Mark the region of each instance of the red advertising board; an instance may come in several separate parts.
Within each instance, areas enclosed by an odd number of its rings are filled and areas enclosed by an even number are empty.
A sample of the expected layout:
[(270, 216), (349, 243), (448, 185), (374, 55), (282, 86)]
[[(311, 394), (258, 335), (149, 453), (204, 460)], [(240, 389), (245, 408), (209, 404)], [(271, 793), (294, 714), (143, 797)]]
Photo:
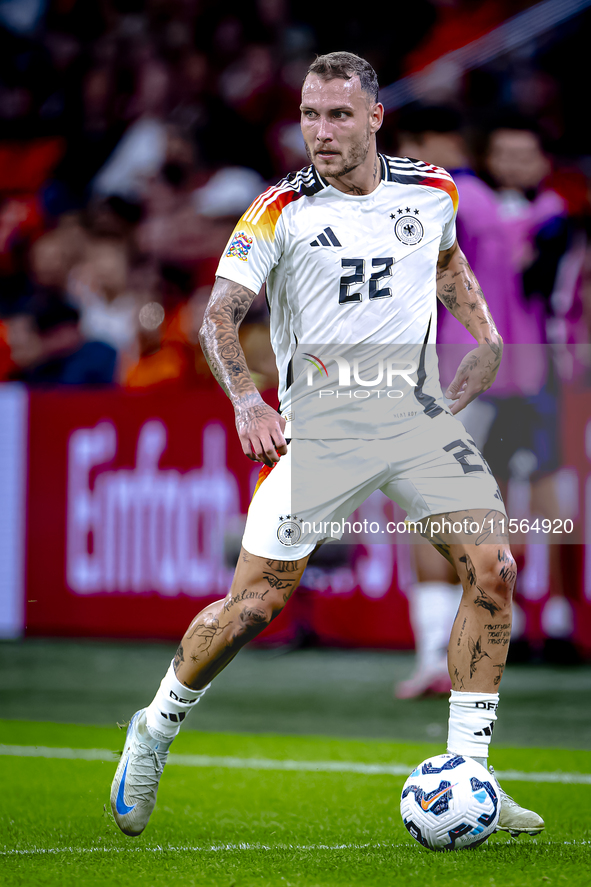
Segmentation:
[[(235, 432), (233, 410), (222, 393), (176, 391), (163, 394), (131, 394), (119, 391), (72, 391), (60, 390), (30, 393), (28, 504), (26, 582), (26, 630), (28, 634), (154, 638), (178, 638), (201, 607), (227, 594), (238, 549), (244, 520), (257, 470), (244, 456)], [(263, 640), (292, 641), (303, 626), (321, 640), (335, 643), (409, 647), (412, 643), (405, 598), (396, 588), (393, 549), (386, 546), (368, 546), (355, 552), (354, 567), (338, 565), (331, 569), (310, 568), (310, 583), (266, 631)]]
[(130, 394), (117, 391), (59, 391), (30, 393), (27, 583), (27, 632), (120, 637), (175, 637), (205, 603), (225, 595), (232, 572), (224, 557), (233, 519), (246, 511), (249, 497), (249, 462), (245, 459), (233, 429), (232, 410), (225, 399), (207, 392), (169, 392), (161, 394)]

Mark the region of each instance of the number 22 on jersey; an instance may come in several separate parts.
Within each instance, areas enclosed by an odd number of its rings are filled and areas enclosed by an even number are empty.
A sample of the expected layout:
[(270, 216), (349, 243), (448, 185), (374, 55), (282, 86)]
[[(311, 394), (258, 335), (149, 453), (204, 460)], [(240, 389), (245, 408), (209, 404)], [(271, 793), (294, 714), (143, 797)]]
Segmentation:
[[(340, 277), (339, 298), (339, 304), (362, 302), (362, 292), (351, 292), (352, 287), (366, 282), (366, 259), (344, 258), (340, 261), (342, 268), (354, 268), (352, 272)], [(371, 263), (373, 270), (369, 278), (369, 300), (392, 297), (392, 288), (382, 285), (384, 279), (391, 276), (391, 271), (394, 261), (394, 257), (371, 258)]]

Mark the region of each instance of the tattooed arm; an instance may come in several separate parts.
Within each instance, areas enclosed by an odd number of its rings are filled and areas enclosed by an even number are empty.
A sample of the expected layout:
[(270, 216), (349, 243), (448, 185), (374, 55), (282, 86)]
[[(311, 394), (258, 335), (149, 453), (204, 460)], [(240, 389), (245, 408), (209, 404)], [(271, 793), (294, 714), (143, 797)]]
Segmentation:
[(478, 282), (456, 240), (452, 247), (439, 253), (437, 269), (437, 296), (456, 319), (460, 321), (476, 340), (480, 344), (463, 359), (457, 372), (445, 395), (455, 401), (449, 410), (455, 415), (476, 397), (492, 385), (500, 364), (503, 347), (503, 341), (497, 330)]
[(279, 460), (279, 456), (288, 453), (283, 431), (286, 422), (275, 410), (264, 402), (251, 378), (239, 340), (238, 329), (256, 294), (242, 285), (224, 278), (217, 277), (205, 313), (199, 336), (202, 349), (213, 374), (233, 404), (236, 418), (236, 427), (244, 452), (250, 459), (271, 465)]

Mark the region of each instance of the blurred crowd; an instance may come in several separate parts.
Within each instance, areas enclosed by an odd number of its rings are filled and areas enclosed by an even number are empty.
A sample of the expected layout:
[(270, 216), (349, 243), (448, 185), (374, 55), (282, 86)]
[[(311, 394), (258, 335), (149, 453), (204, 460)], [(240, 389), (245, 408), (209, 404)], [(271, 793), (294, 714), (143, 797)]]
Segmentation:
[[(0, 380), (21, 380), (31, 384), (119, 384), (133, 389), (165, 385), (214, 385), (196, 339), (219, 259), (238, 217), (267, 184), (308, 163), (299, 129), (299, 98), (302, 79), (315, 53), (347, 48), (369, 58), (384, 86), (484, 34), (531, 3), (502, 0), (420, 0), (408, 5), (379, 3), (370, 10), (315, 9), (313, 15), (289, 0), (217, 4), (210, 0), (0, 0)], [(379, 145), (387, 153), (408, 153), (470, 175), (485, 184), (512, 245), (510, 260), (520, 281), (521, 322), (536, 329), (533, 341), (588, 342), (591, 325), (591, 254), (587, 246), (591, 161), (573, 80), (585, 77), (586, 13), (525, 48), (508, 54), (465, 76), (437, 83), (420, 108), (401, 108), (388, 115)], [(241, 328), (242, 342), (253, 377), (263, 391), (274, 385), (276, 372), (268, 338), (267, 305), (261, 292)]]

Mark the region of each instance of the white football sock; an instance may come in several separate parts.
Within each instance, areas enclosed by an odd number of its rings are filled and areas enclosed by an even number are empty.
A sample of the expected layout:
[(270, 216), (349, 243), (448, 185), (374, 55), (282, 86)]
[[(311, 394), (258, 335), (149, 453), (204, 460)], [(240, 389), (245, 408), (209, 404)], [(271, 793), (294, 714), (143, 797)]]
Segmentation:
[(494, 726), (499, 699), (499, 693), (473, 693), (456, 691), (452, 690), (450, 698), (450, 712), (448, 734), (448, 752), (486, 760)]
[(444, 582), (420, 582), (411, 587), (409, 597), (410, 620), (414, 635), (417, 660), (417, 671), (424, 673), (447, 671), (447, 649), (452, 628), (461, 598), (463, 587), (459, 584), (451, 584)]
[(153, 700), (146, 710), (146, 722), (149, 732), (157, 739), (170, 741), (176, 736), (183, 721), (206, 691), (210, 685), (197, 691), (184, 686), (177, 680), (172, 662)]

